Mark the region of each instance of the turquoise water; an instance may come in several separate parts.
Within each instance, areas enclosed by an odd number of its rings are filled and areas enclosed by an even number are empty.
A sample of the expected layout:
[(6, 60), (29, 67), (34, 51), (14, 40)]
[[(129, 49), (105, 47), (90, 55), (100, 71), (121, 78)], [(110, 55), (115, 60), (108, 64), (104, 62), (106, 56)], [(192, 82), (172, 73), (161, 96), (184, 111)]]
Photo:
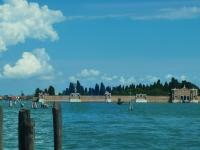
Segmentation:
[[(134, 150), (132, 149), (141, 150), (200, 150), (200, 105), (196, 104), (135, 104), (132, 112), (128, 112), (128, 105), (122, 105), (99, 103), (62, 103), (63, 119), (63, 150), (72, 149), (77, 149), (86, 150), (90, 149), (101, 150), (109, 150), (113, 149), (118, 150)], [(51, 108), (47, 109), (43, 109), (31, 110), (31, 116), (35, 119), (36, 141), (35, 145), (37, 150), (52, 150), (53, 148), (52, 117)], [(18, 115), (19, 107), (15, 108), (8, 108), (6, 103), (4, 106), (4, 150), (17, 150), (18, 133), (17, 129), (18, 121)]]

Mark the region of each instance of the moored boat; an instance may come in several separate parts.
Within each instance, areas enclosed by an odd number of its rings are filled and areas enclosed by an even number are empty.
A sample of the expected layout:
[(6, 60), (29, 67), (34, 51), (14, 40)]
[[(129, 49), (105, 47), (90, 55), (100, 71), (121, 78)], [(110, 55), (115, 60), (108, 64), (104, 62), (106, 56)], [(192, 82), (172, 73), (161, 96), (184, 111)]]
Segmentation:
[(146, 103), (149, 102), (145, 99), (136, 99), (136, 103)]

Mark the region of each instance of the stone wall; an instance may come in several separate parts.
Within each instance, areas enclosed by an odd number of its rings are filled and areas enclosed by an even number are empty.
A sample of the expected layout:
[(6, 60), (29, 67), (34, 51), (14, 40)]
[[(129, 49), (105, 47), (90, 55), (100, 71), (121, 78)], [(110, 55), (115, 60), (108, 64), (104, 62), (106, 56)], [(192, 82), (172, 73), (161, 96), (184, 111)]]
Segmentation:
[[(81, 101), (84, 102), (105, 102), (105, 96), (81, 96)], [(156, 102), (165, 103), (169, 102), (169, 98), (171, 97), (168, 96), (147, 96), (148, 103), (149, 102)], [(46, 96), (43, 98), (47, 101), (69, 101), (69, 96)], [(112, 101), (113, 102), (117, 102), (119, 98), (123, 101), (125, 102), (129, 102), (131, 99), (135, 99), (135, 96), (113, 96), (111, 97)]]

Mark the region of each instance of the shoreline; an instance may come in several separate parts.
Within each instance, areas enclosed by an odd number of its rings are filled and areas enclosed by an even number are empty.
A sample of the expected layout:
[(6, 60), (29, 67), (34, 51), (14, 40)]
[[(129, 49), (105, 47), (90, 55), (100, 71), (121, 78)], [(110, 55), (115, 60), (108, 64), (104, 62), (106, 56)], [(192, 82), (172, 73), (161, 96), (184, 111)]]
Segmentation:
[[(147, 96), (147, 98), (146, 98), (149, 103), (169, 103), (170, 97), (168, 96)], [(106, 101), (105, 96), (81, 96), (80, 98), (80, 102), (104, 102)], [(48, 102), (69, 102), (70, 100), (69, 96), (68, 95), (66, 96), (44, 96), (45, 101)], [(123, 101), (121, 102), (125, 102), (125, 103), (130, 101), (130, 99), (136, 100), (135, 99), (137, 98), (134, 96), (112, 96), (111, 99), (113, 103), (117, 102), (119, 98)]]

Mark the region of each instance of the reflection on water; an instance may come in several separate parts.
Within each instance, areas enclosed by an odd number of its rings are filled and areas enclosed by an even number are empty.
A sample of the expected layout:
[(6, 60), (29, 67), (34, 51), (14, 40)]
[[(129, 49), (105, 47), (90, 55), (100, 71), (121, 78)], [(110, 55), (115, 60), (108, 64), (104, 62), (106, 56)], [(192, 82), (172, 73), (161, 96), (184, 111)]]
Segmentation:
[[(175, 149), (188, 150), (188, 146), (191, 149), (200, 149), (200, 105), (194, 104), (135, 104), (132, 112), (128, 112), (128, 105), (121, 105), (102, 103), (62, 103), (63, 119), (63, 149), (79, 149), (83, 150), (90, 149), (123, 149), (152, 150), (161, 149), (170, 150)], [(47, 109), (31, 109), (31, 116), (34, 118), (36, 126), (35, 128), (36, 132), (36, 149), (41, 150), (53, 150), (53, 139), (52, 116), (51, 108)], [(18, 116), (19, 106), (15, 106), (18, 108), (8, 108), (6, 103), (4, 103), (4, 144), (5, 150), (18, 150)], [(26, 103), (25, 106), (30, 108), (30, 103)]]

